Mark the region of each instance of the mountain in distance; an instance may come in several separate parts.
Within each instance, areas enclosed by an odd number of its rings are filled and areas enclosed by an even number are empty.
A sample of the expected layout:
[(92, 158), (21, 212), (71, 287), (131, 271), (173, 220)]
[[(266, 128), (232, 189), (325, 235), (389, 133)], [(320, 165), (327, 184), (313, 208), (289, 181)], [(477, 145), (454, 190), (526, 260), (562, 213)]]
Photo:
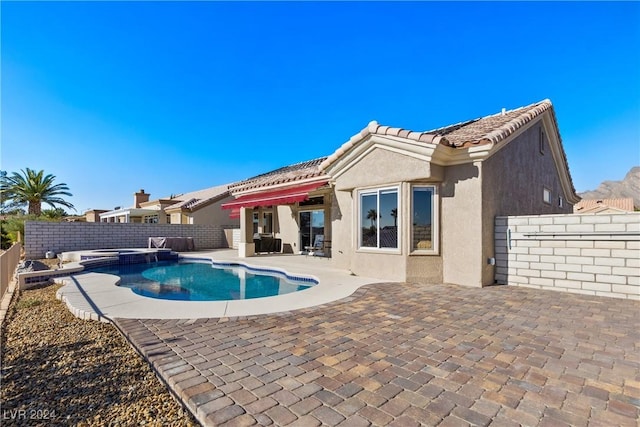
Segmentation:
[(624, 198), (633, 198), (635, 208), (640, 210), (640, 166), (635, 166), (628, 172), (622, 181), (603, 181), (598, 188), (594, 190), (578, 193), (579, 196), (584, 199), (601, 199)]

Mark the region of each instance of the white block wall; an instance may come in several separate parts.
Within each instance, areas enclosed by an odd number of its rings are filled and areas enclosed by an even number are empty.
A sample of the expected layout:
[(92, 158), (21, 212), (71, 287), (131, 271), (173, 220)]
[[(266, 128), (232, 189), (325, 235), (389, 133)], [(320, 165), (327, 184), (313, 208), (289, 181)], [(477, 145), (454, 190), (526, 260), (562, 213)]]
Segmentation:
[(495, 221), (496, 283), (628, 299), (640, 299), (640, 212), (617, 214), (582, 214), (497, 217)]
[(47, 251), (51, 250), (56, 253), (79, 250), (123, 248), (147, 248), (149, 237), (193, 237), (196, 250), (227, 247), (223, 226), (214, 225), (160, 224), (65, 222), (48, 222), (28, 221), (25, 225), (24, 247), (26, 259), (39, 259), (44, 258)]
[(232, 230), (232, 248), (236, 249), (240, 246), (241, 234), (241, 229), (237, 228)]

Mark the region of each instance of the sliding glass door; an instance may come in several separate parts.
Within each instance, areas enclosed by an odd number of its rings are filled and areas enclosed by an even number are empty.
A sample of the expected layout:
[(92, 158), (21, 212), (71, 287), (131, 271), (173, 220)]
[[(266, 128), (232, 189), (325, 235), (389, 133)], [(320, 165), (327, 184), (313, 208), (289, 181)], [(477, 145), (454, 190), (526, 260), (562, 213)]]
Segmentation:
[(314, 210), (312, 211), (302, 211), (299, 213), (300, 235), (300, 250), (304, 250), (304, 248), (312, 246), (316, 240), (316, 236), (320, 235), (324, 235), (324, 210)]

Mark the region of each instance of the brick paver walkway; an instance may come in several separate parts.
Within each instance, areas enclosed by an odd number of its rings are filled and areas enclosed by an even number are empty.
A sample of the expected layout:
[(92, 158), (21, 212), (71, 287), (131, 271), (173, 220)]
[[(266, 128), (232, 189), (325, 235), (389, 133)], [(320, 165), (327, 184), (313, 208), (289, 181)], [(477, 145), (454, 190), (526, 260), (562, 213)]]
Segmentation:
[(332, 425), (463, 426), (467, 425), (588, 426), (638, 426), (640, 405), (640, 302), (503, 286), (480, 289), (446, 285), (381, 284), (362, 288), (350, 298), (322, 306), (288, 313), (231, 319), (169, 320), (117, 320), (118, 325), (204, 425), (250, 425), (305, 426)]

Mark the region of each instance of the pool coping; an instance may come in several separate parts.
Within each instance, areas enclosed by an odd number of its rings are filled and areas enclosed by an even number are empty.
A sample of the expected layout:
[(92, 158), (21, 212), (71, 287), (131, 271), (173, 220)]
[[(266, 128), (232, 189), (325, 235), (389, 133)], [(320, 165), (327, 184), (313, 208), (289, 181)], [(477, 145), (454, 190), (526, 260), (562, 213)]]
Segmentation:
[(283, 295), (243, 300), (217, 301), (193, 301), (165, 300), (138, 295), (128, 288), (116, 286), (119, 280), (117, 276), (102, 273), (69, 271), (70, 275), (55, 277), (55, 282), (64, 284), (57, 292), (56, 297), (66, 304), (70, 311), (78, 318), (108, 322), (115, 318), (132, 319), (178, 319), (225, 318), (279, 313), (326, 304), (349, 296), (364, 285), (381, 282), (379, 279), (350, 275), (348, 271), (336, 269), (323, 265), (318, 266), (292, 265), (286, 267), (269, 265), (269, 260), (261, 259), (259, 263), (242, 260), (219, 253), (213, 252), (209, 254), (180, 254), (181, 259), (204, 260), (219, 264), (232, 264), (263, 271), (267, 270), (295, 277), (311, 278), (319, 282), (307, 289)]
[(124, 248), (120, 249), (85, 250), (66, 252), (61, 253), (58, 257), (61, 268), (21, 272), (16, 274), (16, 279), (18, 283), (18, 288), (22, 290), (31, 288), (54, 281), (82, 271), (88, 266), (99, 264), (115, 263), (117, 260), (124, 263), (120, 256), (149, 256), (153, 255), (155, 259), (161, 258), (165, 259), (173, 253), (170, 249), (156, 248)]

